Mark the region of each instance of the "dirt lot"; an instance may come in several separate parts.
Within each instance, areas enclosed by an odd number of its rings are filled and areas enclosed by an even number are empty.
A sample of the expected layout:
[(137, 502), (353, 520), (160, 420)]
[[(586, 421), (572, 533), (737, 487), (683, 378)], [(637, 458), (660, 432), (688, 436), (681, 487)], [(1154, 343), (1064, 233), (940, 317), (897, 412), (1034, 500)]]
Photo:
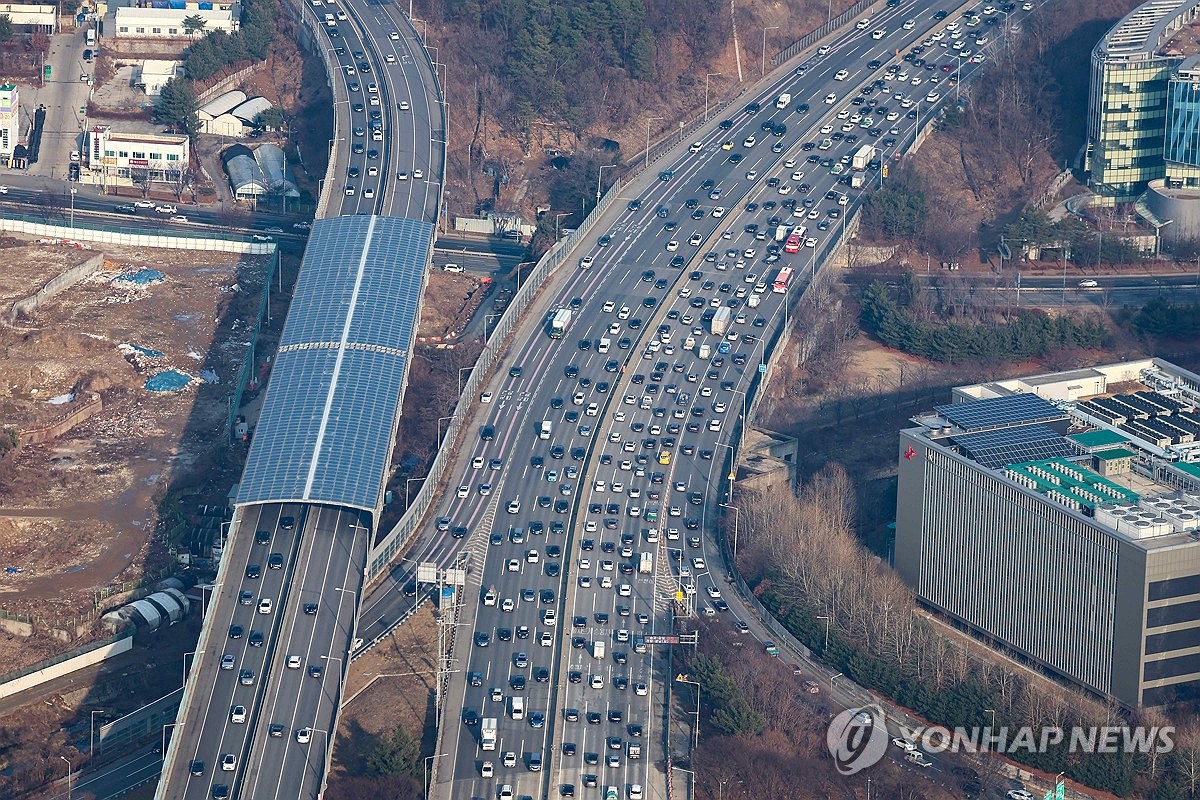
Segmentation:
[(422, 304), (418, 337), (441, 337), (451, 340), (463, 331), (492, 284), (484, 282), (472, 275), (431, 270)]
[[(431, 606), (427, 605), (411, 619), (397, 629), (389, 639), (352, 664), (348, 674), (345, 695), (348, 700), (342, 708), (330, 780), (335, 783), (339, 776), (359, 776), (367, 774), (365, 761), (374, 746), (376, 737), (401, 725), (413, 736), (422, 738), (433, 733), (433, 700), (437, 626)], [(431, 752), (432, 742), (424, 742), (423, 752)]]
[[(104, 410), (50, 441), (22, 446), (11, 461), (0, 465), (0, 608), (54, 619), (92, 608), (92, 592), (164, 567), (170, 558), (151, 538), (156, 521), (155, 504), (163, 489), (208, 464), (223, 425), (227, 398), (245, 353), (247, 322), (254, 318), (266, 262), (258, 258), (241, 261), (231, 254), (106, 249), (103, 269), (63, 292), (12, 328), (0, 328), (0, 418), (18, 431), (30, 431), (64, 418), (98, 394)], [(62, 247), (8, 243), (2, 247), (7, 276), (0, 294), (0, 308), (6, 313), (15, 298), (31, 295), (69, 264), (82, 262), (95, 253)], [(143, 387), (149, 377), (171, 369), (195, 378), (180, 391), (155, 393)], [(144, 269), (159, 270), (163, 280), (146, 285), (113, 281), (121, 274)]]

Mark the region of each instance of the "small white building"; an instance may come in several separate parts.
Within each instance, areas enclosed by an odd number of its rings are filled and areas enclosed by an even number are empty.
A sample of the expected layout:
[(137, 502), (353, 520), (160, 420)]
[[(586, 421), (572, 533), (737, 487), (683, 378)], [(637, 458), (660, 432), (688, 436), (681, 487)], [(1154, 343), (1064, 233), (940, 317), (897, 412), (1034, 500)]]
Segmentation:
[(204, 28), (199, 35), (218, 30), (232, 33), (238, 30), (240, 25), (240, 6), (236, 3), (196, 2), (185, 2), (174, 0), (169, 7), (153, 7), (123, 6), (115, 9), (115, 37), (120, 38), (191, 38), (184, 27), (184, 19), (191, 17), (198, 17), (204, 20)]
[(0, 14), (8, 16), (14, 26), (27, 26), (33, 29), (41, 29), (47, 32), (56, 31), (56, 6), (52, 4), (0, 3)]
[(163, 183), (179, 186), (190, 163), (190, 143), (187, 136), (164, 134), (140, 134), (115, 132), (110, 127), (97, 125), (88, 132), (87, 164), (91, 171), (91, 181), (103, 185), (146, 185), (152, 183)]
[(198, 110), (198, 117), (201, 124), (201, 132), (213, 135), (231, 137), (241, 137), (254, 128), (257, 115), (272, 107), (271, 102), (260, 96), (250, 98), (241, 90), (231, 90), (211, 100)]
[(142, 62), (134, 78), (134, 86), (142, 89), (148, 97), (156, 97), (160, 94), (163, 86), (170, 80), (180, 75), (180, 61), (147, 59)]

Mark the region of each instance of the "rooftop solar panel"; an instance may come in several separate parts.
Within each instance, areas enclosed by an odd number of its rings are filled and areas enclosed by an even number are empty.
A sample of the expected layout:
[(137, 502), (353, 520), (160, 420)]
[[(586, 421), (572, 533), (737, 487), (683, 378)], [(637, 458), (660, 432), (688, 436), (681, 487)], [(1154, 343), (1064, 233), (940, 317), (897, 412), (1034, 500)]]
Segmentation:
[(433, 226), (417, 220), (361, 216), (351, 216), (318, 221), (314, 225), (238, 494), (238, 504), (291, 501), (320, 502), (372, 510), (378, 505), (403, 393), (425, 277)]
[(958, 428), (968, 431), (986, 429), (1031, 422), (1065, 419), (1066, 415), (1052, 404), (1036, 395), (1024, 393), (1000, 397), (935, 407), (936, 411)]
[(986, 468), (997, 469), (1010, 464), (1047, 459), (1067, 455), (1071, 452), (1068, 441), (1052, 428), (1041, 423), (958, 435), (953, 438), (964, 453)]

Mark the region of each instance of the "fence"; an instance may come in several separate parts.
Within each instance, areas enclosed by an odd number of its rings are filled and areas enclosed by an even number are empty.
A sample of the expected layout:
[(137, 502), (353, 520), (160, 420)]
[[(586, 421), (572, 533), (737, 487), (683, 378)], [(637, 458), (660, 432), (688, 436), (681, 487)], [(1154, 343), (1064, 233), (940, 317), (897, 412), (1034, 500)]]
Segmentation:
[(103, 403), (100, 394), (93, 393), (90, 399), (85, 403), (73, 409), (70, 413), (50, 424), (34, 429), (24, 430), (19, 433), (19, 445), (24, 446), (41, 443), (55, 439), (67, 432), (80, 423), (100, 413), (103, 409)]
[(368, 584), (383, 573), (393, 557), (404, 548), (434, 499), (438, 487), (451, 458), (457, 449), (457, 440), (463, 429), (463, 422), (470, 399), (477, 395), (480, 384), (500, 355), (510, 332), (516, 327), (521, 316), (533, 301), (546, 279), (566, 257), (619, 195), (623, 184), (619, 179), (610, 188), (580, 226), (565, 237), (546, 253), (528, 275), (494, 328), (462, 388), (451, 422), (442, 440), (442, 444), (413, 502), (400, 520), (369, 554), (367, 580)]
[(819, 28), (809, 33), (772, 57), (771, 62), (773, 66), (778, 66), (819, 41), (851, 20), (877, 5), (882, 5), (878, 0), (860, 0), (851, 7)]
[(205, 89), (196, 96), (197, 105), (203, 105), (211, 99), (217, 96), (218, 92), (222, 92), (229, 86), (250, 74), (260, 65), (253, 64), (237, 71), (217, 81), (211, 86)]
[(236, 421), (245, 389), (256, 366), (258, 350), (257, 346), (261, 335), (263, 323), (267, 318), (271, 285), (272, 280), (280, 266), (280, 257), (277, 249), (273, 255), (265, 277), (258, 313), (244, 361), (232, 395), (230, 399), (226, 433), (232, 445), (236, 427)]
[(184, 236), (128, 233), (128, 226), (121, 228), (111, 227), (90, 221), (87, 227), (50, 224), (22, 218), (18, 215), (0, 216), (0, 230), (28, 235), (70, 244), (89, 242), (135, 247), (214, 251), (250, 254), (264, 254), (272, 252), (276, 246), (270, 242), (239, 241), (230, 239), (226, 233), (198, 231), (193, 235)]

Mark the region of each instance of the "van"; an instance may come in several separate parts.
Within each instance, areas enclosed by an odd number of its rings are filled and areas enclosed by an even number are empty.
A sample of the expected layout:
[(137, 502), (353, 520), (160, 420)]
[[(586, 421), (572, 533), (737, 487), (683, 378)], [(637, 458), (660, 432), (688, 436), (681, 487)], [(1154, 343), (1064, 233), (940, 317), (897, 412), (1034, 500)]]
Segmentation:
[(539, 438), (543, 440), (547, 440), (550, 438), (552, 426), (550, 421), (544, 420), (541, 423), (539, 433)]
[(601, 337), (597, 349), (598, 353), (605, 354), (609, 352), (611, 345), (611, 339), (605, 337)]
[(337, 23), (335, 18), (332, 13), (328, 13), (324, 15), (324, 19), (326, 26), (331, 27), (336, 27)]
[(646, 539), (648, 543), (653, 544), (658, 543), (660, 538), (659, 529), (655, 528), (651, 528), (646, 531)]
[(650, 409), (652, 405), (652, 398), (647, 395), (643, 395), (639, 403), (639, 407), (644, 410)]
[(775, 105), (777, 109), (785, 109), (790, 103), (793, 97), (788, 93), (781, 93), (778, 98)]
[(524, 718), (524, 706), (523, 697), (515, 695), (510, 698), (510, 711), (512, 719), (519, 720)]

